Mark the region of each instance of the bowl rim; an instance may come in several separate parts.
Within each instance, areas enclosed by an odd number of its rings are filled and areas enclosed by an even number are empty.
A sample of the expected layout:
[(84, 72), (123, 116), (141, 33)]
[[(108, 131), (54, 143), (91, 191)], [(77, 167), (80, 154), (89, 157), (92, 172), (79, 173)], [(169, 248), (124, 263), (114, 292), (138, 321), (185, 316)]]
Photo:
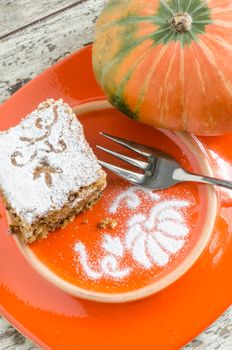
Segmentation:
[[(195, 245), (184, 261), (180, 264), (172, 271), (157, 281), (135, 290), (121, 293), (113, 293), (97, 292), (85, 289), (66, 281), (57, 275), (38, 259), (31, 249), (16, 236), (13, 236), (16, 243), (19, 249), (23, 255), (36, 271), (40, 273), (43, 277), (63, 291), (73, 296), (93, 301), (107, 303), (122, 303), (134, 301), (142, 299), (151, 295), (157, 293), (171, 285), (184, 275), (194, 264), (198, 259), (204, 250), (208, 243), (214, 228), (218, 210), (218, 206), (217, 193), (214, 187), (210, 185), (205, 185), (207, 189), (208, 205), (206, 217), (200, 237)], [(198, 161), (202, 172), (208, 176), (213, 176), (213, 169), (211, 165), (210, 159), (204, 147), (197, 137), (187, 132), (179, 132), (165, 131), (171, 139), (175, 135), (183, 142)], [(88, 101), (89, 107), (81, 106), (82, 113), (89, 112), (95, 105), (95, 109), (104, 109), (109, 108), (108, 102), (101, 101), (103, 102), (96, 101), (96, 103)]]

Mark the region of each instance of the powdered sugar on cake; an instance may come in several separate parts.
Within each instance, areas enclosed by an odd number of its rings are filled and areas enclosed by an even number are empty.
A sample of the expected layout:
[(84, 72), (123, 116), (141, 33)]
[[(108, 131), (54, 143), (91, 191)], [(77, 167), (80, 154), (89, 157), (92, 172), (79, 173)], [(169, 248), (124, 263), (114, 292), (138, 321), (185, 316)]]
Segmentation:
[[(83, 129), (72, 110), (62, 101), (49, 100), (39, 105), (38, 109), (27, 116), (21, 123), (5, 132), (0, 133), (0, 148), (2, 151), (0, 154), (0, 183), (1, 189), (4, 195), (8, 200), (14, 211), (24, 219), (30, 225), (35, 219), (47, 214), (51, 209), (56, 210), (61, 209), (68, 199), (71, 193), (77, 192), (82, 188), (90, 185), (97, 181), (102, 175), (102, 170), (89, 146), (84, 138)], [(80, 195), (73, 205), (77, 205), (77, 201), (84, 199)], [(85, 192), (85, 197), (89, 194)]]

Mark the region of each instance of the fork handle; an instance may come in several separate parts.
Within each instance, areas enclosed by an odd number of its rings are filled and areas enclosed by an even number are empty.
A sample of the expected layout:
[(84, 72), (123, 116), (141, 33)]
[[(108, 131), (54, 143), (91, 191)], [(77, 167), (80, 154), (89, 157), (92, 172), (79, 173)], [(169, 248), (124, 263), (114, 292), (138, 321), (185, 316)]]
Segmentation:
[(199, 175), (186, 172), (182, 169), (178, 169), (174, 171), (173, 175), (173, 179), (179, 181), (183, 182), (188, 181), (193, 182), (197, 182), (214, 185), (226, 188), (228, 189), (232, 189), (232, 181), (225, 180), (204, 176)]

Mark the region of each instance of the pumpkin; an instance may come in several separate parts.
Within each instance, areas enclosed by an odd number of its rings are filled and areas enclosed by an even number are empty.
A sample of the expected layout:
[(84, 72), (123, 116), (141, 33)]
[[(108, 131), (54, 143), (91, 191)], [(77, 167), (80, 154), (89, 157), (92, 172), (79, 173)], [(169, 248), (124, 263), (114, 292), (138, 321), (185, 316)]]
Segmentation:
[(232, 0), (225, 0), (109, 0), (96, 24), (96, 38), (93, 48), (93, 65), (96, 78), (111, 103), (129, 117), (158, 128), (167, 128), (173, 130), (184, 130), (199, 135), (218, 135), (232, 132)]

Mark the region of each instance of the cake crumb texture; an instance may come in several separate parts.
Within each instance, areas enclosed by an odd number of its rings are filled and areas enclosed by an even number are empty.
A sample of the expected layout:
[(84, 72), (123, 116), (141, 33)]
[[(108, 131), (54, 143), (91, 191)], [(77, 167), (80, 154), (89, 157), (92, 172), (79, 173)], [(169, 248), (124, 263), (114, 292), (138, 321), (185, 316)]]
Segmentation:
[(104, 229), (108, 228), (110, 229), (114, 229), (116, 228), (118, 224), (117, 220), (109, 218), (104, 218), (106, 219), (102, 219), (97, 225), (98, 228), (100, 229)]

